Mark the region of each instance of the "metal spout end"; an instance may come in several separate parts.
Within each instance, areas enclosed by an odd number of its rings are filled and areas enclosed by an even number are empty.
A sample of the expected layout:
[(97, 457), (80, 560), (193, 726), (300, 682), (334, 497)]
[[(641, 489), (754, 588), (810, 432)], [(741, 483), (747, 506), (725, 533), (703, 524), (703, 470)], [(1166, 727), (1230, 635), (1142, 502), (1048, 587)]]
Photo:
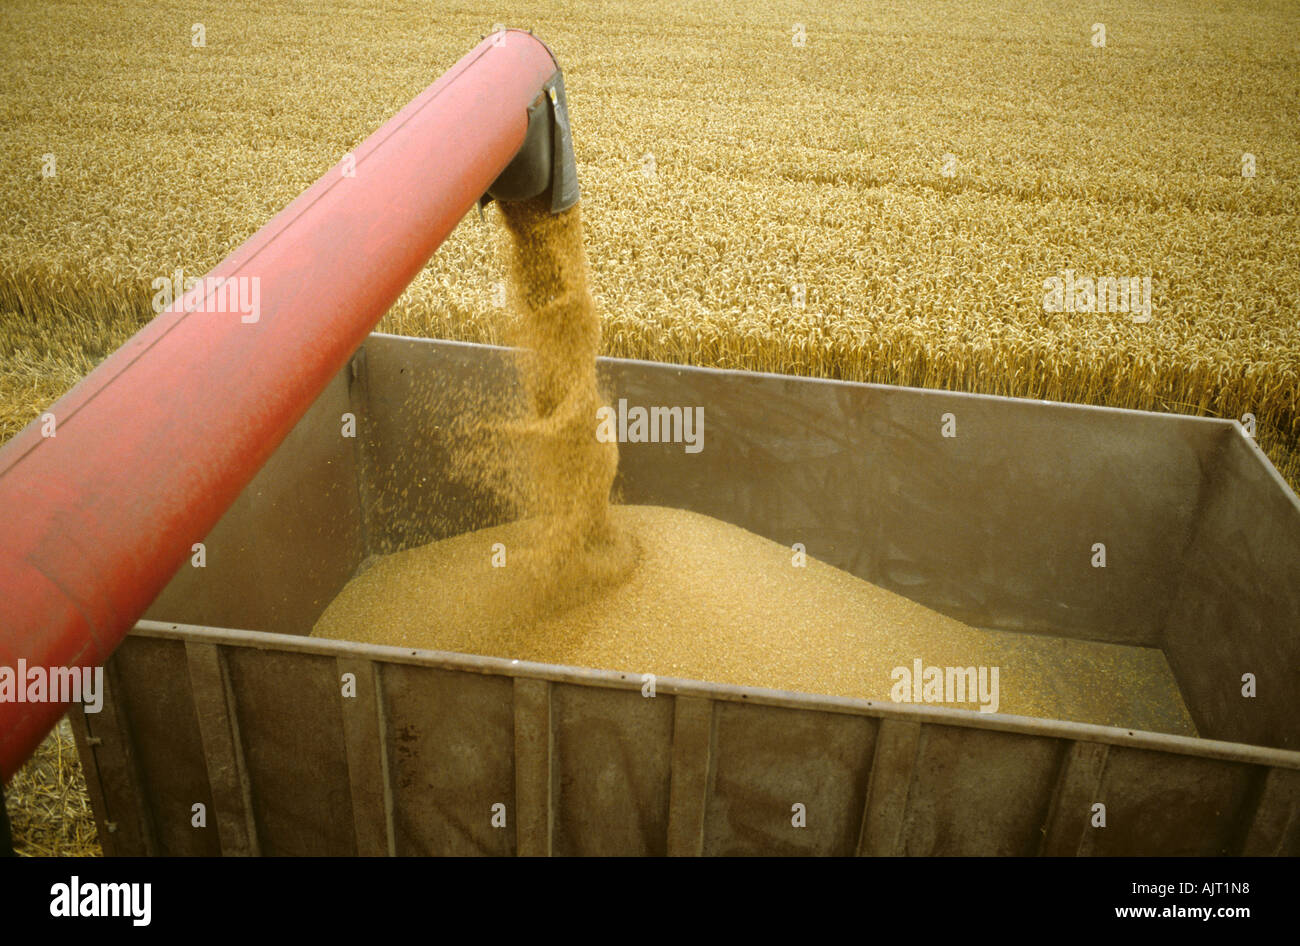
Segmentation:
[(572, 137), (569, 124), (562, 72), (557, 68), (528, 109), (528, 125), (524, 142), (519, 152), (479, 201), (480, 212), (491, 200), (516, 201), (532, 199), (550, 193), (551, 212), (557, 214), (568, 209), (578, 202), (580, 196)]

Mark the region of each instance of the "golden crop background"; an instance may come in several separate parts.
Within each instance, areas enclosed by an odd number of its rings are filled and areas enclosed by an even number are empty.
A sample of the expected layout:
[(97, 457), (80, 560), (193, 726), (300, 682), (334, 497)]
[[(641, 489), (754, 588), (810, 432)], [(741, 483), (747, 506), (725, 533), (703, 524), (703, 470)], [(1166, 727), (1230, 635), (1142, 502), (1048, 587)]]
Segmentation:
[[(406, 0), (158, 0), (8, 0), (0, 9), (0, 442), (10, 437), (152, 316), (150, 282), (177, 269), (201, 276), (500, 23), (535, 28), (563, 62), (577, 148), (593, 286), (607, 354), (1230, 417), (1257, 415), (1260, 442), (1293, 485), (1300, 485), (1300, 333), (1297, 246), (1300, 175), (1300, 5), (1290, 2), (887, 2), (429, 3)], [(386, 332), (499, 342), (507, 315), (491, 303), (506, 260), (492, 209), (486, 225), (471, 213), (381, 323)], [(1153, 320), (1139, 325), (1122, 314), (1045, 313), (1042, 282), (1069, 269), (1093, 276), (1151, 276)], [(1092, 46), (1092, 23), (1106, 24), (1106, 48)], [(191, 47), (192, 24), (204, 24), (206, 48)], [(1256, 177), (1242, 177), (1245, 152), (1257, 156)], [(55, 155), (56, 177), (41, 177), (44, 154)], [(952, 179), (940, 173), (947, 153), (958, 161)], [(792, 43), (794, 23), (806, 26), (806, 46)], [(805, 286), (806, 307), (793, 304), (794, 285)]]
[[(1233, 417), (1253, 412), (1275, 461), (1300, 480), (1286, 449), (1300, 431), (1300, 274), (1296, 254), (1300, 139), (1300, 7), (1293, 3), (938, 3), (606, 4), (502, 3), (490, 8), (406, 2), (17, 2), (0, 9), (0, 196), (7, 225), (0, 236), (1, 435), (9, 435), (149, 317), (149, 281), (182, 266), (191, 276), (208, 270), (492, 29), (494, 22), (535, 27), (564, 63), (576, 138), (593, 281), (609, 354)], [(497, 226), (469, 216), (383, 322), (389, 332), (499, 341), (505, 315), (492, 305), (492, 285), (505, 276)], [(1138, 325), (1122, 314), (1044, 313), (1042, 281), (1069, 268), (1081, 274), (1153, 277), (1153, 321)], [(191, 24), (204, 24), (207, 48), (191, 47)], [(1106, 24), (1106, 48), (1092, 46), (1092, 23)], [(57, 177), (39, 175), (45, 153), (56, 155)], [(1241, 176), (1243, 153), (1257, 156), (1256, 177)], [(954, 178), (940, 174), (944, 153), (958, 160)], [(806, 308), (792, 304), (793, 285), (806, 286)], [(805, 24), (806, 46), (792, 43), (794, 23)]]

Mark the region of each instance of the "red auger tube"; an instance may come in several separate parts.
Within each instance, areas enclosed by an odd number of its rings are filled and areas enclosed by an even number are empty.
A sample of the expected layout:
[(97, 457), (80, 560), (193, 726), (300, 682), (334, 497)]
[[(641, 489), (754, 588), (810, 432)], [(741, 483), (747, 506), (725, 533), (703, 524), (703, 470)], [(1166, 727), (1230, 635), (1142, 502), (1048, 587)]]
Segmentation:
[[(548, 48), (528, 33), (514, 30), (491, 35), (370, 137), (329, 171), (208, 275), (198, 293), (176, 301), (0, 451), (0, 671), (12, 680), (22, 659), (28, 668), (90, 667), (102, 664), (311, 405), (450, 232), (522, 149), (529, 108), (558, 67)], [(66, 704), (22, 699), (37, 695), (17, 679), (18, 695), (0, 689), (0, 778), (7, 781), (66, 710)]]

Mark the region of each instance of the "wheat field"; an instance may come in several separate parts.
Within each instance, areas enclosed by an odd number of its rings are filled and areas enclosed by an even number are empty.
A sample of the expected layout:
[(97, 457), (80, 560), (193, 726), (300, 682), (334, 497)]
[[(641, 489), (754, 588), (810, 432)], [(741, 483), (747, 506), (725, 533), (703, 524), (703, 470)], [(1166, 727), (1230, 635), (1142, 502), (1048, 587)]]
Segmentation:
[[(589, 3), (500, 2), (489, 6), (385, 0), (177, 2), (173, 0), (9, 0), (0, 9), (0, 443), (10, 437), (152, 317), (150, 281), (178, 270), (201, 276), (499, 24), (534, 28), (563, 63), (577, 151), (593, 293), (601, 316), (604, 352), (620, 356), (1239, 418), (1253, 414), (1260, 443), (1293, 486), (1300, 485), (1300, 266), (1296, 265), (1300, 193), (1300, 4), (1189, 0), (1069, 2)], [(468, 216), (379, 326), (403, 334), (496, 342), (506, 337), (508, 314), (493, 302), (508, 265), (495, 209)], [(1067, 273), (1151, 280), (1149, 322), (1119, 312), (1049, 311), (1044, 282)]]

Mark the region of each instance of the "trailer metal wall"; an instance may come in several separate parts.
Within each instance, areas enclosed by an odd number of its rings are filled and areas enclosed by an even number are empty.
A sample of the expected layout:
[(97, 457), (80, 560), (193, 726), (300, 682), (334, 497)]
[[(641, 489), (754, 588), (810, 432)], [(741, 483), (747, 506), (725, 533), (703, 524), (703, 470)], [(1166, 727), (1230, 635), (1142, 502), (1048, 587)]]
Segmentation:
[[(1192, 542), (1179, 560), (1180, 583), (1165, 618), (1161, 643), (1199, 732), (1219, 739), (1300, 749), (1300, 548), (1300, 504), (1254, 443), (1231, 430), (1223, 433), (1216, 463), (1207, 469), (1208, 485)], [(1257, 696), (1243, 698), (1243, 674), (1256, 676)]]
[[(1175, 855), (1300, 854), (1300, 753), (1075, 724), (659, 679), (649, 699), (638, 676), (313, 639), (147, 622), (115, 653), (104, 713), (78, 717), (78, 734), (96, 790), (95, 806), (107, 854), (588, 854)], [(357, 677), (355, 698), (339, 697), (343, 673)], [(206, 805), (207, 826), (192, 826), (194, 803)], [(1096, 803), (1106, 805), (1106, 827), (1092, 826)], [(806, 827), (794, 827), (794, 805), (804, 805)]]
[(349, 387), (354, 383), (350, 367), (334, 379), (210, 534), (204, 538), (204, 568), (184, 565), (144, 616), (158, 615), (177, 621), (295, 634), (309, 633), (314, 622), (354, 572), (364, 556), (364, 527), (355, 441), (342, 436), (345, 414), (350, 413)]
[[(1057, 722), (661, 680), (654, 700), (641, 697), (639, 678), (300, 638), (367, 556), (422, 543), (492, 521), (492, 500), (450, 480), (447, 432), (455, 413), (503, 395), (513, 375), (505, 350), (373, 335), (207, 539), (207, 568), (184, 568), (121, 649), (109, 664), (110, 701), (99, 716), (73, 715), (106, 850), (115, 853), (574, 853), (1173, 854), (1300, 853), (1300, 753), (1293, 751), (1300, 722), (1300, 504), (1235, 424), (1206, 419), (610, 360), (600, 364), (608, 397), (645, 405), (705, 407), (704, 451), (687, 455), (680, 444), (622, 444), (619, 487), (626, 502), (675, 506), (715, 516), (789, 545), (973, 625), (1164, 648), (1203, 740)], [(1240, 673), (1257, 674), (1258, 696), (1242, 699)], [(1108, 567), (1091, 568), (1092, 543), (1107, 544)], [(356, 676), (357, 698), (340, 698), (340, 676)], [(1092, 804), (1106, 804), (1107, 828), (1091, 828)], [(806, 805), (807, 827), (791, 826), (793, 804)], [(210, 814), (206, 829), (191, 826), (194, 803)], [(343, 414), (356, 416), (358, 437), (342, 437)], [(944, 414), (954, 415), (957, 437), (939, 436)], [(507, 827), (492, 826), (492, 804), (502, 804)]]

